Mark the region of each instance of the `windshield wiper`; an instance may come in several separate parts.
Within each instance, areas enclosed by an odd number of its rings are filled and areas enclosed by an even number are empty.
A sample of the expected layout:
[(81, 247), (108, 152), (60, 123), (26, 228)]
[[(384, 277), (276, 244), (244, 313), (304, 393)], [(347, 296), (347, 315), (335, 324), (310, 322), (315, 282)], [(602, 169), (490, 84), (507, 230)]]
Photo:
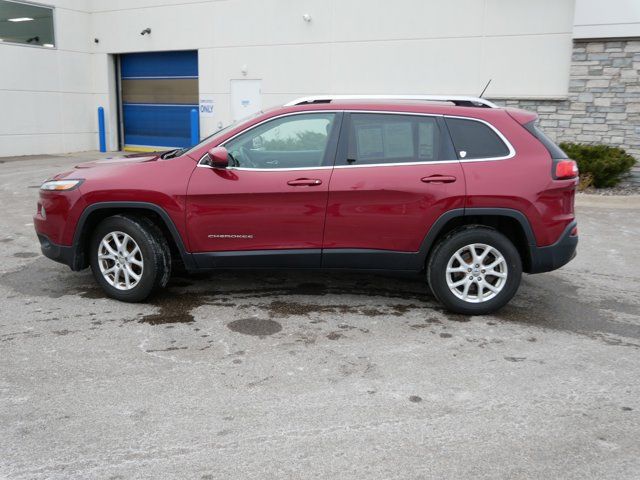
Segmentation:
[(169, 159), (177, 157), (181, 155), (189, 149), (186, 148), (177, 148), (179, 149), (174, 149), (164, 153), (161, 156), (162, 159)]

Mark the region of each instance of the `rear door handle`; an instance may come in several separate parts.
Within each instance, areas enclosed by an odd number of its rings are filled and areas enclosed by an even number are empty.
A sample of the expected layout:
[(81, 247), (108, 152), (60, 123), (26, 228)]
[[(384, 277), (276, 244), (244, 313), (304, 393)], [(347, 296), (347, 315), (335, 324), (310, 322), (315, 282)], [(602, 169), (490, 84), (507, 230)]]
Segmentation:
[(290, 180), (286, 183), (291, 186), (317, 186), (322, 184), (322, 181), (320, 179), (298, 178), (300, 179)]
[(447, 175), (430, 175), (432, 176), (428, 176), (421, 178), (421, 181), (425, 183), (452, 183), (456, 181), (456, 177), (455, 176)]

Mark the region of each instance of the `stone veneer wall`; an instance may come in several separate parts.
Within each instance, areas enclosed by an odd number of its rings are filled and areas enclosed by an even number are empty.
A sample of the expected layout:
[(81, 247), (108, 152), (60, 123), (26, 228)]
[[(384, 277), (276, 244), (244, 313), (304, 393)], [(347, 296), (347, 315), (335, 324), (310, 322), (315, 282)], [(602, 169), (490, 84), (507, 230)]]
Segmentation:
[(622, 147), (636, 158), (640, 158), (640, 39), (628, 39), (626, 40), (612, 40), (574, 41), (568, 98), (564, 100), (512, 100), (496, 99), (495, 102), (503, 105), (537, 111), (540, 119), (539, 124), (545, 133), (559, 142), (565, 141), (592, 144), (603, 144)]

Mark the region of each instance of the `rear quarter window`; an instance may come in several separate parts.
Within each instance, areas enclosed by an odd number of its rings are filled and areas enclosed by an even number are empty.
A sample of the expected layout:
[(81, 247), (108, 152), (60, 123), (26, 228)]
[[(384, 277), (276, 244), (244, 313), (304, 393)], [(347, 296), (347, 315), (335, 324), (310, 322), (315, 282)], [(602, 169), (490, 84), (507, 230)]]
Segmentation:
[(508, 147), (492, 128), (484, 123), (474, 120), (449, 117), (445, 118), (458, 158), (467, 159), (499, 158), (508, 156), (510, 152)]
[(538, 128), (534, 121), (533, 121), (523, 125), (526, 130), (542, 143), (549, 153), (552, 159), (564, 159), (568, 158), (568, 155)]

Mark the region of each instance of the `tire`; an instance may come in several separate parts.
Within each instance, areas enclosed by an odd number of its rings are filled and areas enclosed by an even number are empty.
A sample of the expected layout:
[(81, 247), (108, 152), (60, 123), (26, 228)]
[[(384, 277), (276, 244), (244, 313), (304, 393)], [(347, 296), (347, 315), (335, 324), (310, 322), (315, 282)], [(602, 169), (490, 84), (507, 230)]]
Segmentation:
[[(427, 261), (427, 280), (434, 295), (447, 309), (455, 313), (470, 315), (481, 315), (495, 312), (507, 304), (515, 294), (520, 284), (522, 273), (522, 262), (518, 250), (508, 238), (496, 230), (480, 226), (468, 226), (452, 232), (437, 243)], [(472, 245), (475, 252), (475, 257), (472, 252)]]
[[(90, 263), (95, 279), (109, 297), (126, 302), (141, 302), (150, 296), (156, 289), (167, 286), (171, 271), (171, 258), (169, 245), (161, 230), (150, 220), (144, 217), (117, 215), (105, 219), (96, 227), (92, 234), (89, 247)], [(119, 252), (117, 240), (125, 244), (128, 254), (113, 254)], [(103, 239), (108, 245), (103, 245)]]

